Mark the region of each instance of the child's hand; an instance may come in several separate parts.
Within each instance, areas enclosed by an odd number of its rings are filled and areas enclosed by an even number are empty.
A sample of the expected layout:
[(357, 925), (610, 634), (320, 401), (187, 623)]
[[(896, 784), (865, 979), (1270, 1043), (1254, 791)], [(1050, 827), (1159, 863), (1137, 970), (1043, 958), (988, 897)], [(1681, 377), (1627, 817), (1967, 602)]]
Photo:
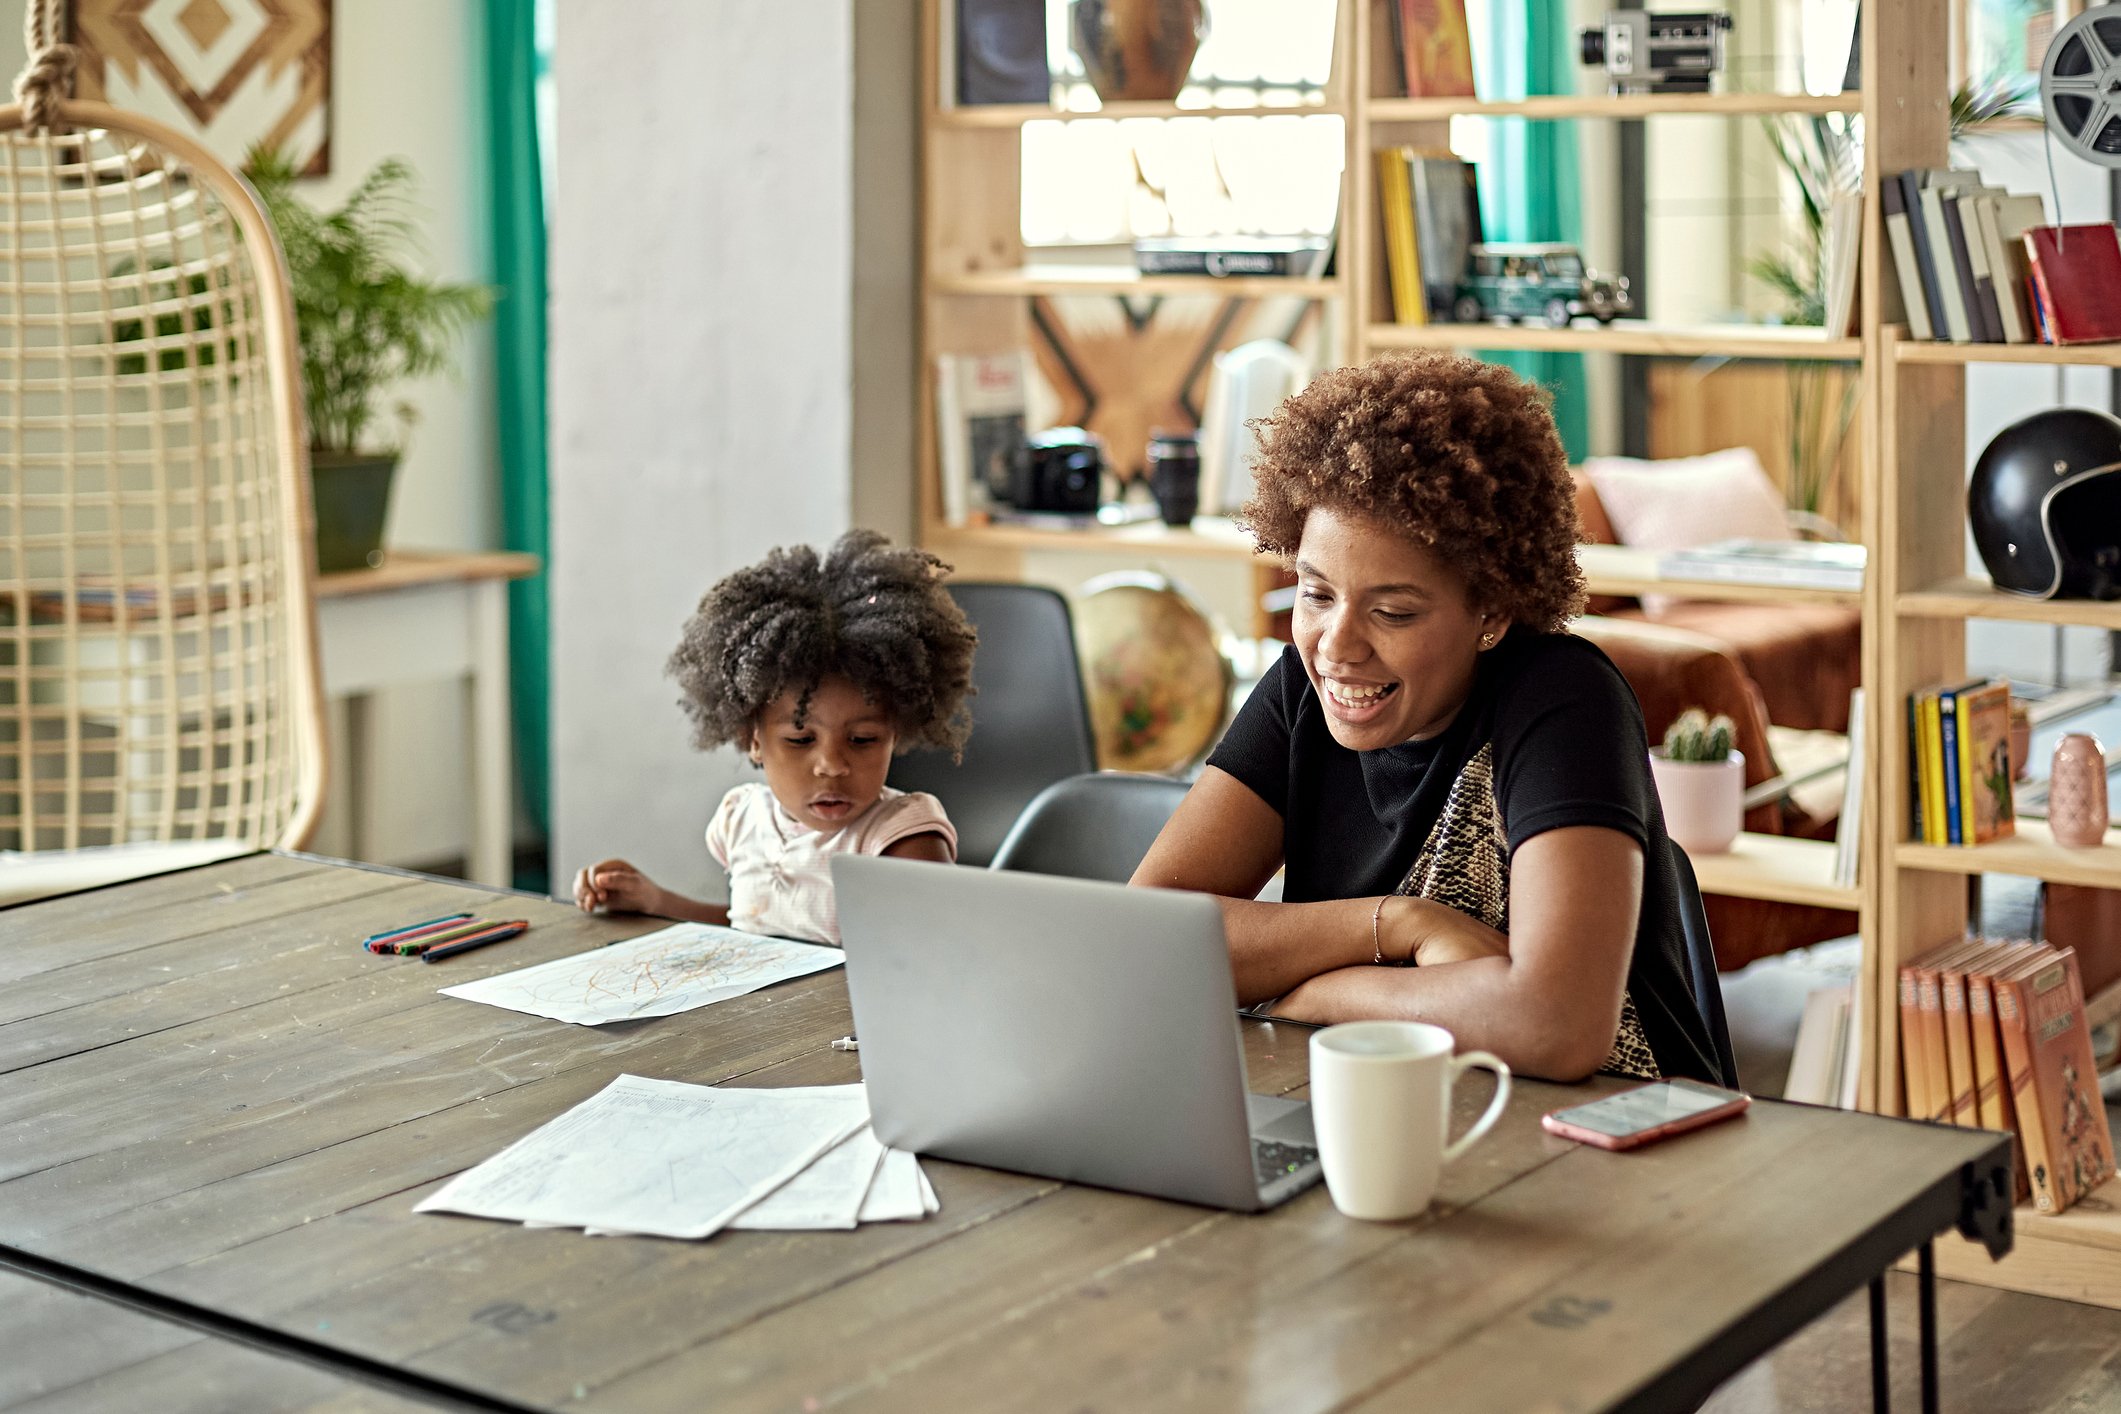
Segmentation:
[(658, 913), (663, 892), (654, 882), (625, 860), (614, 859), (604, 861), (578, 871), (573, 884), (573, 899), (583, 911), (594, 911), (601, 908), (611, 912)]

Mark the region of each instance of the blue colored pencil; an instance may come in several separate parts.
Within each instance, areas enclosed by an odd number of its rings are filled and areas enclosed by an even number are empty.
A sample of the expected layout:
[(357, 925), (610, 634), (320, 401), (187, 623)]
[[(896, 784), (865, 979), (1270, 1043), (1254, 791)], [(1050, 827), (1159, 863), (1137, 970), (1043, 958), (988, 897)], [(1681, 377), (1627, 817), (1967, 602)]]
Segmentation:
[(404, 935), (420, 931), (443, 924), (465, 920), (473, 916), (468, 912), (459, 912), (371, 935), (363, 940), (364, 945), (385, 941), (394, 940)]

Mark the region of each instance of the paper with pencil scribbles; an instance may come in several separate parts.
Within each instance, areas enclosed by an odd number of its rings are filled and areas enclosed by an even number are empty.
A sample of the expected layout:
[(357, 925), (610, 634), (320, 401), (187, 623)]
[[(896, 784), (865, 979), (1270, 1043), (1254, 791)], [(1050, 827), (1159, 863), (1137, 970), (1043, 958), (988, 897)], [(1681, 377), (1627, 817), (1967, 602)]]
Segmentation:
[(844, 955), (836, 948), (744, 933), (707, 924), (683, 923), (603, 948), (441, 989), (443, 994), (584, 1026), (673, 1015), (841, 964)]

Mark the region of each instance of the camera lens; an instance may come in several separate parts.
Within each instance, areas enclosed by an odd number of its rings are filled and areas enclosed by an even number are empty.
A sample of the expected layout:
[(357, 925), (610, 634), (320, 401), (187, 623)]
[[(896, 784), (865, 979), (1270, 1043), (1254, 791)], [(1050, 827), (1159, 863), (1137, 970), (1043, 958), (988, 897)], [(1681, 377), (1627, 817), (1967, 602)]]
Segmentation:
[(1604, 63), (1605, 47), (1605, 37), (1602, 29), (1586, 29), (1581, 33), (1580, 40), (1581, 62), (1588, 65), (1600, 64)]

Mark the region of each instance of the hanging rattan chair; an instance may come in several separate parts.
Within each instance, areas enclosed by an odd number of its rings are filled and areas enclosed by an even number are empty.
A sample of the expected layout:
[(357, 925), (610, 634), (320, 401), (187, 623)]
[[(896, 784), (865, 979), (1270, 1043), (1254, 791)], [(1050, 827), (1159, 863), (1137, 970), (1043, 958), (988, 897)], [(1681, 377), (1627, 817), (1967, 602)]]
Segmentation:
[(286, 272), (271, 226), (247, 183), (193, 140), (149, 118), (63, 97), (73, 55), (58, 39), (58, 0), (30, 0), (30, 67), (15, 85), (20, 104), (0, 108), (0, 850), (41, 851), (144, 842), (224, 840), (293, 848), (306, 840), (320, 811), (324, 763), (311, 579), (310, 507), (296, 335)]

